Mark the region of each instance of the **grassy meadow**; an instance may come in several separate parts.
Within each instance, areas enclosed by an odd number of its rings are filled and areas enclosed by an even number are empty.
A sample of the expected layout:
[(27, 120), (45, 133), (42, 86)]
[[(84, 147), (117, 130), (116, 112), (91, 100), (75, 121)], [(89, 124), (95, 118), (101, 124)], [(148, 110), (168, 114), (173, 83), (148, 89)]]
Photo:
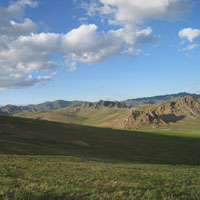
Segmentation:
[(23, 200), (32, 200), (36, 199), (47, 200), (56, 199), (60, 200), (77, 199), (83, 200), (88, 199), (132, 199), (149, 199), (196, 200), (200, 199), (200, 121), (197, 119), (186, 119), (175, 125), (164, 127), (142, 128), (136, 131), (128, 131), (105, 128), (101, 128), (28, 119), (0, 116), (0, 200)]

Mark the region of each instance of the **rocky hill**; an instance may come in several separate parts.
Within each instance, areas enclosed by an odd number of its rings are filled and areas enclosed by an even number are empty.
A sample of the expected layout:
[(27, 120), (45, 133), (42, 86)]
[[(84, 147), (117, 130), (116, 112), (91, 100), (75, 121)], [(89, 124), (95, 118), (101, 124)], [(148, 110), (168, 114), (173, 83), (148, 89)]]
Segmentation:
[(186, 97), (176, 99), (163, 104), (151, 107), (143, 108), (144, 107), (132, 109), (131, 114), (126, 118), (124, 122), (124, 126), (126, 129), (135, 128), (142, 126), (147, 126), (152, 124), (159, 125), (166, 125), (172, 122), (176, 122), (180, 120), (186, 118), (184, 117), (196, 118), (200, 116), (200, 105), (198, 101), (194, 97), (190, 96), (186, 96)]
[(165, 95), (156, 96), (150, 97), (139, 98), (133, 99), (129, 99), (121, 102), (127, 105), (126, 106), (130, 108), (139, 106), (145, 104), (152, 104), (152, 105), (164, 103), (171, 100), (178, 98), (181, 98), (187, 96), (192, 96), (197, 99), (200, 99), (200, 95), (198, 94), (192, 94), (184, 92), (181, 93)]
[(83, 106), (80, 107), (85, 108), (92, 108), (96, 109), (101, 107), (116, 108), (127, 108), (127, 106), (123, 103), (116, 101), (106, 101), (100, 100), (99, 102), (95, 103), (87, 102), (81, 105)]

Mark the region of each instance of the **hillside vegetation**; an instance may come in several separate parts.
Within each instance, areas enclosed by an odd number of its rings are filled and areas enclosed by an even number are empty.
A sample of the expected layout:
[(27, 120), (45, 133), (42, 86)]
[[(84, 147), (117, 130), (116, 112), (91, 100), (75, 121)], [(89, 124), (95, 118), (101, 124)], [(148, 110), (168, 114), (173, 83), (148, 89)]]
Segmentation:
[(149, 127), (143, 130), (133, 131), (119, 130), (53, 122), (4, 116), (0, 116), (0, 199), (33, 200), (37, 199), (44, 200), (62, 200), (77, 199), (86, 200), (101, 199), (109, 200), (122, 199), (127, 200), (153, 199), (194, 200), (199, 199), (200, 193), (200, 158), (199, 154), (200, 150), (200, 123), (199, 119), (188, 119), (187, 123), (180, 120), (176, 126), (171, 125), (165, 128), (161, 127), (156, 129)]
[[(56, 200), (92, 200), (96, 199), (109, 200), (142, 200), (156, 199), (171, 200), (199, 200), (200, 194), (200, 106), (197, 100), (190, 95), (157, 105), (144, 105), (131, 109), (124, 104), (119, 102), (102, 101), (95, 103), (86, 102), (79, 106), (69, 106), (64, 108), (45, 111), (37, 110), (28, 110), (15, 114), (22, 117), (0, 116), (0, 200)], [(113, 128), (103, 128), (104, 126)]]
[(156, 132), (136, 131), (128, 131), (91, 127), (78, 125), (57, 123), (39, 120), (35, 120), (18, 118), (1, 116), (0, 129), (0, 154), (7, 154), (48, 155), (74, 155), (80, 157), (97, 158), (102, 159), (115, 160), (133, 162), (159, 163), (190, 164), (200, 164), (200, 156), (199, 158), (200, 144), (199, 133), (200, 129), (199, 120), (196, 120), (196, 126), (190, 128), (192, 133), (188, 132), (186, 138), (185, 135), (177, 137), (177, 128), (172, 126), (170, 136), (164, 129)]
[(101, 101), (97, 103), (85, 103), (81, 106), (71, 106), (66, 108), (58, 109), (50, 111), (26, 111), (19, 113), (15, 114), (14, 116), (29, 118), (35, 119), (39, 119), (53, 121), (67, 123), (72, 123), (86, 125), (102, 127), (106, 127), (119, 128), (123, 129), (124, 127), (124, 120), (127, 115), (128, 117), (128, 115), (130, 111), (125, 105), (118, 102)]
[(68, 123), (72, 123), (92, 126), (101, 127), (108, 127), (112, 128), (134, 130), (146, 126), (167, 126), (171, 124), (176, 123), (181, 120), (186, 120), (190, 118), (194, 119), (200, 117), (200, 105), (198, 101), (194, 97), (190, 96), (186, 96), (181, 98), (175, 99), (162, 104), (150, 105), (144, 105), (133, 108), (129, 108), (124, 104), (119, 102), (105, 101), (101, 101), (94, 103), (87, 102), (79, 106), (71, 106), (64, 108), (48, 111), (26, 111), (13, 115), (15, 116), (35, 119), (39, 119), (59, 122)]

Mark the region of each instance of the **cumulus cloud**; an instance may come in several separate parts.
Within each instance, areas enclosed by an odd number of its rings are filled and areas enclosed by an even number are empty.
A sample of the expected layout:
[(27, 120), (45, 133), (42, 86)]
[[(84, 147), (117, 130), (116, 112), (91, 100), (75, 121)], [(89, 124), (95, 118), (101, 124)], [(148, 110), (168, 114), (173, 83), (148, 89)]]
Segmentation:
[(178, 35), (179, 35), (180, 38), (185, 38), (189, 40), (191, 42), (193, 42), (194, 39), (198, 37), (200, 37), (200, 29), (185, 28), (181, 30), (180, 30)]
[[(7, 7), (0, 6), (0, 34), (13, 35), (26, 35), (36, 30), (37, 26), (33, 21), (27, 18), (24, 19), (23, 17), (25, 9), (28, 6), (33, 7), (37, 6), (37, 3), (33, 1), (29, 0), (20, 0), (11, 4)], [(21, 22), (14, 21), (13, 19), (20, 21)]]
[(38, 76), (34, 78), (31, 76), (33, 75), (25, 76), (21, 74), (10, 74), (6, 75), (1, 73), (0, 76), (0, 90), (12, 89), (16, 88), (20, 88), (29, 87), (37, 83), (50, 80), (53, 77), (51, 76)]
[(115, 30), (111, 30), (107, 32), (101, 33), (98, 32), (98, 27), (93, 24), (88, 25), (83, 25), (76, 29), (74, 29), (68, 33), (62, 36), (62, 46), (63, 52), (65, 56), (68, 60), (83, 62), (89, 64), (97, 63), (103, 60), (112, 55), (122, 53), (126, 53), (128, 49), (129, 49), (135, 45), (139, 45), (159, 39), (159, 36), (153, 37), (151, 28), (147, 28), (142, 30), (128, 30), (124, 28), (119, 29)]
[(175, 19), (189, 9), (191, 4), (190, 5), (187, 3), (192, 1), (188, 0), (150, 0), (152, 1), (146, 0), (102, 0), (96, 1), (92, 0), (89, 4), (83, 3), (83, 7), (87, 9), (88, 16), (95, 15), (97, 12), (103, 16), (107, 15), (109, 23), (116, 25), (121, 25), (129, 28), (135, 26), (144, 22), (144, 20), (151, 18), (152, 19), (168, 19), (170, 20)]
[(0, 89), (8, 89), (24, 87), (28, 87), (33, 85), (39, 82), (50, 80), (52, 76), (33, 76), (30, 74), (51, 69), (58, 65), (51, 60), (48, 52), (57, 46), (54, 44), (56, 35), (54, 34), (32, 34), (36, 31), (37, 26), (33, 21), (27, 18), (23, 18), (24, 12), (27, 6), (32, 7), (37, 6), (37, 2), (30, 0), (19, 0), (12, 3), (7, 7), (0, 6), (0, 72)]
[[(85, 24), (72, 30), (67, 33), (60, 34), (54, 33), (36, 33), (38, 25), (28, 18), (24, 18), (24, 14), (26, 7), (33, 7), (38, 6), (37, 2), (33, 0), (18, 0), (13, 2), (7, 7), (0, 6), (0, 89), (5, 89), (25, 87), (31, 86), (37, 83), (50, 80), (54, 75), (50, 71), (59, 66), (50, 56), (55, 53), (62, 55), (64, 61), (68, 66), (69, 71), (75, 71), (78, 62), (82, 62), (88, 64), (92, 64), (100, 62), (109, 57), (116, 54), (125, 54), (136, 57), (143, 51), (134, 47), (160, 39), (160, 36), (153, 36), (153, 32), (151, 27), (141, 28), (137, 25), (143, 23), (145, 19), (152, 18), (158, 19), (165, 18), (169, 18), (165, 15), (170, 13), (170, 18), (187, 10), (185, 6), (189, 0), (139, 0), (105, 0), (93, 1), (88, 8), (88, 17), (98, 13), (102, 16), (107, 17), (109, 24), (113, 24), (118, 26), (107, 31), (100, 31), (97, 25), (93, 24)], [(40, 76), (38, 72), (49, 72), (50, 76)]]

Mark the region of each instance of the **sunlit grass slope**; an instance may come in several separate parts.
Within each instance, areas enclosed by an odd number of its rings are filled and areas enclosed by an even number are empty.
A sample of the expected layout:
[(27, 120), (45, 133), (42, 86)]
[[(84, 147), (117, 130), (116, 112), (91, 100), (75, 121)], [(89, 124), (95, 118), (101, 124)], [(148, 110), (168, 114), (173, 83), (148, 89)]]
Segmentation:
[(60, 109), (49, 111), (44, 111), (46, 112), (41, 111), (33, 112), (26, 111), (19, 113), (15, 114), (14, 116), (29, 118), (36, 119), (41, 119), (45, 120), (52, 121), (67, 123), (72, 123), (85, 125), (102, 127), (123, 128), (124, 126), (123, 122), (127, 115), (129, 114), (130, 110), (125, 108), (117, 108), (103, 107), (103, 106), (96, 109), (90, 108), (83, 108), (79, 109), (70, 107)]

